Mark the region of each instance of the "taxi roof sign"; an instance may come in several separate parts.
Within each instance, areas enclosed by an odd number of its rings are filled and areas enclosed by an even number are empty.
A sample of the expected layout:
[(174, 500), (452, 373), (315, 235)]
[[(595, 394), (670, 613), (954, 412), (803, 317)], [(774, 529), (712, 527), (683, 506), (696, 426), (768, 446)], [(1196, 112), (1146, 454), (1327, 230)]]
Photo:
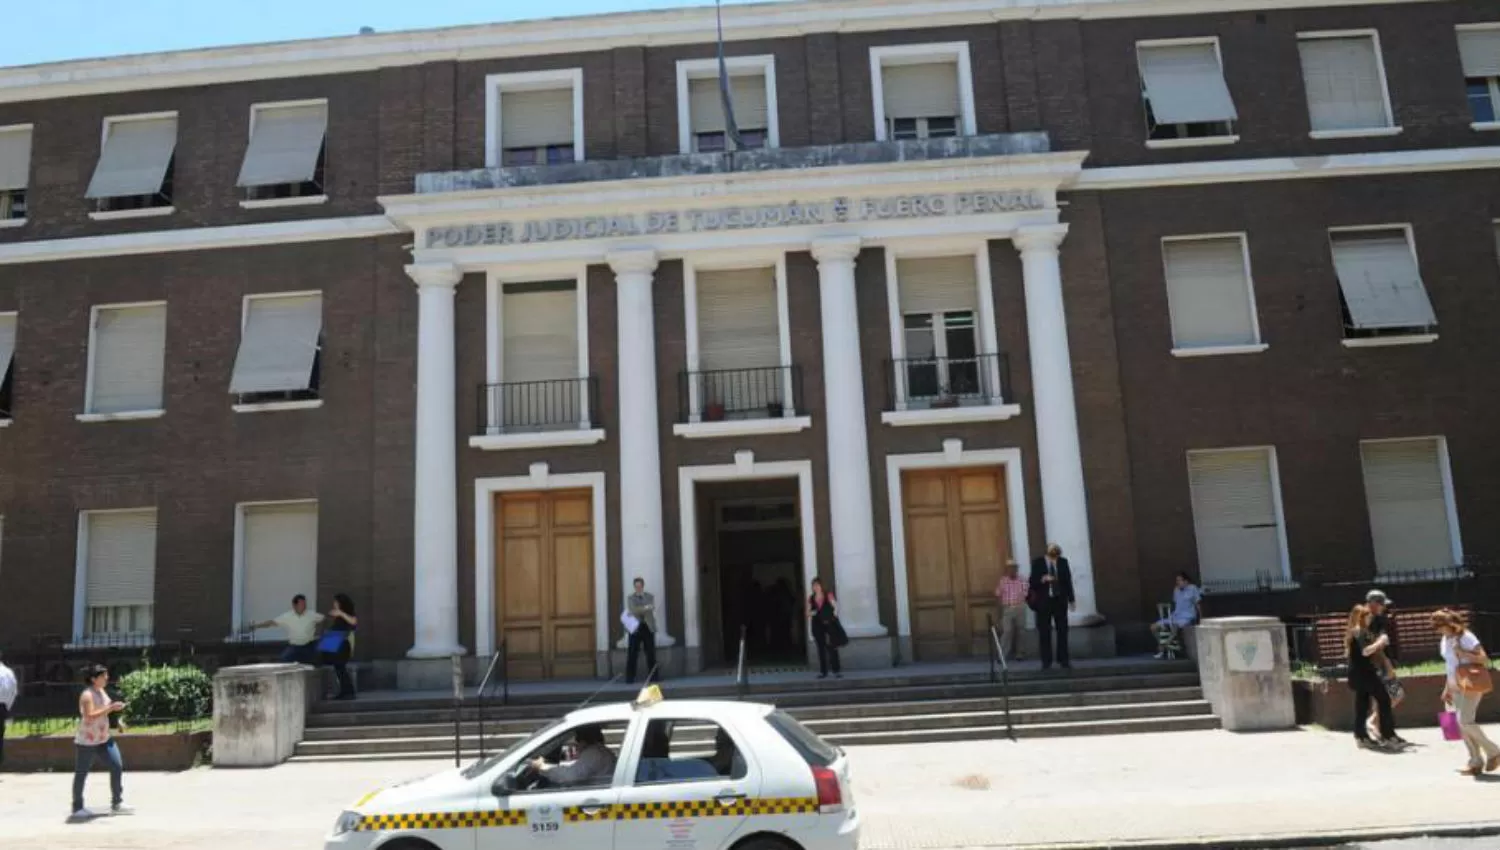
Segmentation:
[(639, 693), (636, 699), (632, 704), (632, 708), (639, 709), (646, 708), (657, 704), (663, 701), (664, 697), (659, 686), (654, 684), (650, 684), (643, 688)]

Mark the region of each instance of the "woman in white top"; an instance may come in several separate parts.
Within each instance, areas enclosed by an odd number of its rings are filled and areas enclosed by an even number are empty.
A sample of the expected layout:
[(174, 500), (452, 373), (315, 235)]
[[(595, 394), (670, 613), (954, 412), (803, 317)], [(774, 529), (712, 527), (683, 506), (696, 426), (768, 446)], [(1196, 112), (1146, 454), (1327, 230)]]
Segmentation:
[(1500, 747), (1488, 738), (1477, 721), (1477, 710), (1483, 694), (1465, 691), (1459, 684), (1458, 673), (1459, 665), (1474, 663), (1489, 666), (1489, 659), (1476, 636), (1467, 629), (1463, 615), (1449, 610), (1440, 610), (1432, 615), (1432, 625), (1441, 634), (1440, 651), (1447, 667), (1447, 680), (1442, 698), (1456, 713), (1462, 737), (1470, 755), (1468, 765), (1460, 771), (1463, 775), (1474, 776), (1500, 768)]

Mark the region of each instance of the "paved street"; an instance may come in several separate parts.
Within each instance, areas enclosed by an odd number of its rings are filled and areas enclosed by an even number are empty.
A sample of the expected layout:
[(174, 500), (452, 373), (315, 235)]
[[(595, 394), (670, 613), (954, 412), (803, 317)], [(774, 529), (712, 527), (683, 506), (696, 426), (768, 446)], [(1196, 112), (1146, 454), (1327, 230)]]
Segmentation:
[[(1436, 730), (1418, 730), (1408, 737), (1425, 745), (1405, 755), (1389, 756), (1357, 751), (1346, 735), (1315, 731), (1249, 735), (1209, 732), (852, 749), (858, 802), (866, 819), (865, 847), (874, 850), (1055, 846), (1084, 848), (1113, 843), (1255, 836), (1269, 840), (1358, 829), (1396, 830), (1500, 820), (1496, 783), (1469, 781), (1452, 772), (1463, 760), (1460, 746), (1441, 742)], [(443, 769), (444, 762), (368, 762), (288, 765), (268, 770), (198, 770), (175, 774), (128, 774), (126, 795), (140, 813), (75, 827), (64, 824), (69, 775), (0, 775), (0, 846), (9, 850), (149, 848), (153, 850), (289, 850), (318, 847), (321, 835), (344, 805), (376, 785)], [(1479, 850), (1500, 840), (1369, 845), (1368, 850)], [(90, 779), (90, 801), (107, 800), (107, 777), (97, 774)], [(1058, 819), (1059, 808), (1080, 816)]]

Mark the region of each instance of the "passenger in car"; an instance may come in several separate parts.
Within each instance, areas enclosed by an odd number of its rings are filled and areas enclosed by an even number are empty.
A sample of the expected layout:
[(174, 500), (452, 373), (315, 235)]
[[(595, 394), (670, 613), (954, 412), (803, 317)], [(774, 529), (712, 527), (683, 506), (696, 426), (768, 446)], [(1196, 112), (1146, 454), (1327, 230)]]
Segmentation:
[(715, 752), (709, 760), (717, 776), (730, 778), (742, 775), (744, 762), (728, 733), (723, 728), (719, 728), (716, 733), (715, 740)]
[(607, 783), (612, 779), (616, 763), (616, 757), (606, 744), (602, 729), (597, 726), (584, 726), (575, 731), (575, 741), (578, 749), (574, 760), (554, 765), (547, 763), (541, 756), (533, 760), (531, 766), (553, 786), (567, 787)]

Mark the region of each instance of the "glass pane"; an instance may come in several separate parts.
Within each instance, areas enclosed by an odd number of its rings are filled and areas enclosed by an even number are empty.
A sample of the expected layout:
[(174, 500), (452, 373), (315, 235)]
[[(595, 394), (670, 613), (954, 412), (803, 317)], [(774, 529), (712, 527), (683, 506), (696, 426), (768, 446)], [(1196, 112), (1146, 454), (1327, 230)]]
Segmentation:
[(936, 357), (935, 341), (932, 326), (932, 316), (927, 314), (909, 315), (905, 317), (905, 352), (907, 359), (919, 359)]
[(927, 138), (954, 137), (958, 135), (958, 122), (956, 117), (945, 117), (941, 118), (926, 118), (927, 128)]
[(527, 166), (536, 164), (536, 150), (532, 148), (518, 148), (516, 149), (508, 149), (503, 152), (502, 163), (506, 166)]
[(695, 143), (697, 152), (723, 152), (726, 147), (726, 140), (724, 132), (704, 132), (696, 135)]
[(1485, 78), (1469, 78), (1467, 82), (1468, 98), (1475, 122), (1494, 122), (1497, 118), (1496, 104), (1492, 92), (1491, 86), (1492, 80)]
[(740, 133), (740, 141), (742, 149), (753, 149), (764, 148), (767, 144), (767, 134), (765, 130), (742, 130)]
[(919, 138), (917, 120), (913, 118), (896, 118), (890, 120), (890, 134), (892, 138), (898, 140)]
[(950, 359), (974, 358), (977, 354), (977, 341), (972, 313), (945, 313), (945, 329), (946, 355)]
[(572, 162), (574, 161), (574, 150), (571, 144), (565, 145), (552, 145), (547, 148), (547, 160), (548, 164), (558, 164)]

